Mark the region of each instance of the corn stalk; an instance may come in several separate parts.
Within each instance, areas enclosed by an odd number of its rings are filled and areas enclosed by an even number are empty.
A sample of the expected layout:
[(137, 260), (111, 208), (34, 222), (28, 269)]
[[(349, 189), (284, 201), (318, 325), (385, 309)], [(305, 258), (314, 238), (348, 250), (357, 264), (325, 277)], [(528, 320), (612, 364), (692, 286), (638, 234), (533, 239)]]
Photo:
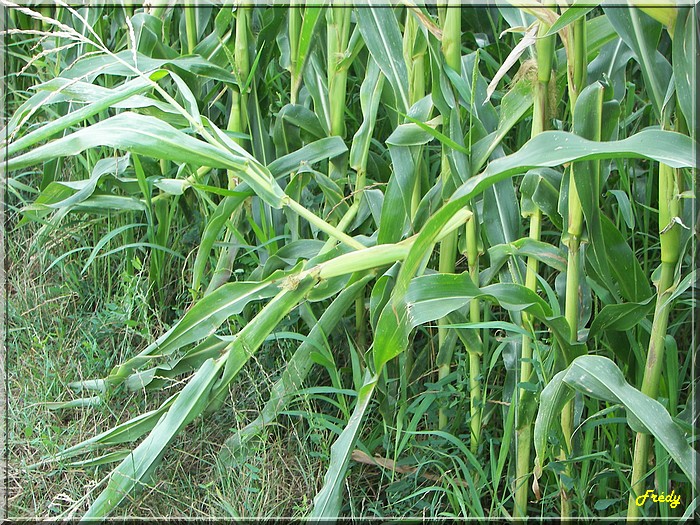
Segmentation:
[[(532, 443), (532, 433), (533, 415), (525, 411), (533, 394), (522, 388), (519, 394), (519, 408), (516, 438), (516, 487), (514, 505), (514, 517), (522, 517), (527, 515), (528, 483), (530, 468), (530, 454)], [(535, 95), (531, 136), (534, 137), (548, 128), (549, 114), (549, 94), (555, 36), (544, 36), (550, 26), (542, 23), (539, 29), (539, 37), (536, 43), (537, 55), (537, 80), (535, 86)], [(523, 335), (520, 370), (520, 383), (529, 383), (532, 374), (533, 342), (529, 335)], [(540, 241), (542, 218), (542, 212), (536, 205), (533, 210), (523, 211), (524, 215), (529, 213), (530, 229), (529, 238)], [(526, 288), (537, 291), (538, 261), (535, 257), (527, 257)], [(527, 313), (523, 313), (523, 325), (526, 330), (533, 331), (533, 317)]]
[[(566, 277), (565, 315), (570, 331), (570, 340), (573, 344), (578, 341), (579, 318), (579, 284), (581, 277), (581, 259), (580, 246), (583, 229), (583, 212), (575, 181), (574, 172), (577, 167), (575, 163), (570, 167), (567, 233), (564, 243), (568, 249), (568, 257)], [(568, 65), (568, 81), (569, 105), (573, 113), (579, 95), (585, 85), (587, 66), (585, 16), (573, 22), (570, 35)], [(562, 411), (561, 422), (564, 440), (561, 457), (564, 461), (572, 450), (573, 418), (573, 400), (567, 403)], [(570, 518), (571, 510), (568, 491), (562, 483), (560, 513), (562, 518)], [(571, 478), (571, 468), (568, 464), (563, 475)], [(577, 126), (575, 120), (572, 126)]]
[[(461, 11), (459, 6), (449, 2), (446, 7), (442, 7), (443, 19), (443, 29), (442, 50), (446, 66), (459, 73), (461, 68)], [(450, 372), (454, 344), (450, 345), (447, 340), (447, 329), (443, 326), (448, 323), (446, 317), (439, 321), (438, 332), (438, 380), (444, 379)], [(440, 245), (439, 260), (439, 273), (454, 273), (455, 268), (457, 245), (457, 231), (444, 238)], [(443, 145), (441, 160), (441, 175), (443, 186), (447, 184), (452, 175), (448, 159), (449, 151), (449, 146)], [(442, 405), (439, 409), (439, 421), (438, 425), (440, 429), (446, 428), (447, 422), (447, 413)], [(449, 116), (444, 116), (444, 129), (449, 129)]]
[[(674, 288), (675, 275), (681, 252), (681, 199), (682, 185), (679, 170), (660, 162), (658, 173), (659, 178), (658, 207), (658, 221), (661, 252), (661, 267), (659, 280), (656, 284), (657, 291), (656, 304), (641, 388), (642, 392), (653, 399), (657, 398), (664, 360), (665, 340), (667, 332), (669, 314), (672, 306), (670, 296)], [(641, 515), (641, 507), (636, 504), (636, 499), (644, 490), (651, 436), (645, 433), (636, 433), (632, 463), (631, 486), (627, 512), (627, 521), (633, 521)], [(665, 26), (673, 41), (674, 46), (689, 46), (688, 52), (692, 54), (695, 47), (693, 43), (674, 38), (675, 27), (679, 12), (677, 7), (642, 7), (641, 10)], [(672, 117), (657, 96), (656, 107), (663, 129), (670, 129)], [(678, 110), (677, 127), (680, 132), (688, 132), (681, 112)], [(676, 96), (679, 106), (683, 108), (683, 94), (677, 86)]]
[[(250, 19), (250, 7), (239, 6), (236, 11), (235, 28), (235, 37), (233, 59), (233, 68), (238, 80), (238, 85), (231, 86), (231, 107), (228, 123), (228, 130), (240, 135), (247, 132), (247, 109), (248, 98), (245, 92), (248, 77), (250, 73), (250, 64), (248, 48), (248, 38)], [(241, 208), (237, 208), (227, 225), (224, 237), (224, 243), (230, 247), (222, 249), (206, 293), (210, 292), (227, 282), (230, 278), (234, 262), (239, 248), (235, 240), (234, 232), (241, 218)], [(228, 169), (227, 174), (228, 189), (232, 190), (238, 185), (238, 180), (234, 171)], [(243, 148), (247, 142), (238, 136), (232, 139)]]

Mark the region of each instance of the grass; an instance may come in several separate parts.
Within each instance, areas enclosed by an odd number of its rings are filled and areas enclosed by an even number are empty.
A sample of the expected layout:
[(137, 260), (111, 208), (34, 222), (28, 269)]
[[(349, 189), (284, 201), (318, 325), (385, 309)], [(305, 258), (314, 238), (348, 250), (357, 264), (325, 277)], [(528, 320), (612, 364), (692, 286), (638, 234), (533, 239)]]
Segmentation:
[[(694, 222), (695, 121), (689, 96), (692, 66), (680, 52), (695, 42), (692, 9), (593, 9), (586, 13), (552, 6), (474, 8), (450, 6), (347, 9), (303, 4), (289, 10), (246, 7), (194, 10), (106, 7), (78, 11), (65, 6), (8, 9), (9, 82), (7, 160), (8, 345), (12, 516), (364, 517), (680, 517), (694, 512), (694, 432), (688, 404), (692, 396), (693, 237), (685, 226)], [(636, 505), (636, 495), (649, 487), (681, 495), (682, 506)], [(670, 77), (676, 104), (665, 102)]]
[[(117, 363), (167, 326), (159, 317), (160, 311), (142, 308), (148, 301), (146, 275), (125, 276), (116, 259), (111, 262), (117, 276), (111, 294), (100, 280), (77, 276), (78, 287), (65, 277), (81, 267), (88, 255), (73, 258), (70, 265), (45, 271), (48, 264), (32, 248), (38, 237), (37, 228), (30, 227), (8, 231), (9, 291), (8, 312), (9, 414), (8, 443), (11, 460), (8, 482), (10, 516), (56, 516), (79, 501), (94, 487), (97, 468), (42, 468), (38, 471), (22, 468), (71, 444), (76, 444), (165, 400), (163, 394), (138, 393), (113, 395), (108, 402), (91, 410), (79, 409), (50, 410), (46, 405), (80, 398), (68, 386), (71, 382), (92, 379)], [(231, 393), (225, 414), (217, 414), (189, 428), (172, 445), (172, 450), (157, 473), (158, 483), (125, 504), (125, 514), (146, 517), (170, 516), (191, 517), (254, 517), (305, 514), (304, 501), (310, 502), (321, 480), (324, 441), (327, 449), (330, 436), (311, 431), (302, 419), (291, 419), (280, 429), (271, 428), (259, 441), (251, 444), (248, 453), (251, 458), (239, 471), (216, 462), (221, 444), (233, 428), (245, 425), (255, 414), (255, 408), (265, 396), (281, 364), (264, 363), (253, 367)], [(58, 254), (82, 245), (86, 228), (82, 224), (49, 233), (45, 245)], [(184, 308), (186, 299), (181, 297), (177, 307)], [(76, 510), (83, 511), (88, 508), (83, 504)]]

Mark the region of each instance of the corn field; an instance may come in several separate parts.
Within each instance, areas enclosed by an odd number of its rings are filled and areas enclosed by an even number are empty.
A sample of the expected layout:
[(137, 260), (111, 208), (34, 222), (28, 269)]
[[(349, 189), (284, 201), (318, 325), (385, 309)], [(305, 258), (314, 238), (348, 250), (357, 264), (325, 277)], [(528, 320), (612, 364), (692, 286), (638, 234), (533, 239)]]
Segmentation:
[[(188, 515), (386, 518), (690, 518), (696, 513), (695, 304), (696, 51), (698, 10), (691, 4), (616, 6), (604, 3), (526, 0), (483, 7), (457, 3), (346, 4), (298, 0), (287, 6), (226, 2), (188, 7), (171, 4), (73, 7), (60, 1), (32, 7), (1, 0), (4, 12), (5, 100), (3, 175), (6, 185), (7, 294), (8, 440), (11, 480), (8, 515), (91, 519), (127, 515), (160, 501), (187, 516), (187, 496), (203, 493), (213, 502)], [(254, 465), (273, 448), (272, 437), (283, 443), (277, 468), (303, 471), (306, 482), (278, 505), (255, 507), (256, 498), (284, 477)], [(191, 468), (209, 473), (181, 494), (170, 495), (164, 480), (170, 468), (185, 480)], [(28, 495), (30, 479), (41, 479), (46, 488)], [(106, 321), (76, 329), (99, 312)], [(199, 454), (203, 441), (215, 452)]]

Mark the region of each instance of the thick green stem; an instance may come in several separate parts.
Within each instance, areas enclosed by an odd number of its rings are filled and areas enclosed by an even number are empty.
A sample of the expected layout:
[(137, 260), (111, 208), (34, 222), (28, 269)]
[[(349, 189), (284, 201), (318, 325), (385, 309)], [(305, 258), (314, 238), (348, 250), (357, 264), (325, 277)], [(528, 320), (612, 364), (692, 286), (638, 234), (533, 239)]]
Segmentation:
[(288, 13), (288, 29), (290, 52), (290, 68), (291, 76), (290, 99), (290, 104), (296, 104), (297, 100), (298, 92), (300, 85), (300, 79), (296, 76), (302, 74), (297, 71), (297, 54), (302, 21), (301, 14), (301, 9), (295, 1), (291, 1)]
[(342, 7), (335, 7), (328, 10), (327, 15), (327, 59), (328, 89), (330, 105), (331, 134), (343, 137), (345, 136), (345, 107), (347, 76), (348, 71), (346, 67), (340, 65), (348, 45), (350, 30), (350, 10)]
[[(644, 375), (641, 392), (656, 399), (664, 355), (664, 345), (670, 308), (669, 304), (664, 305), (670, 294), (675, 268), (675, 263), (662, 263), (661, 269), (662, 273), (658, 286), (657, 300)], [(651, 440), (648, 434), (637, 433), (632, 466), (631, 489), (628, 504), (627, 520), (631, 521), (640, 516), (641, 508), (636, 505), (636, 497), (645, 492), (645, 486), (643, 482), (646, 476), (649, 450)]]
[[(657, 287), (657, 298), (641, 391), (651, 398), (656, 398), (664, 360), (664, 346), (669, 314), (671, 305), (667, 302), (672, 290), (675, 271), (680, 251), (680, 226), (673, 220), (680, 215), (680, 200), (676, 194), (679, 188), (676, 170), (662, 163), (659, 168), (659, 221), (661, 249), (661, 274)], [(641, 509), (636, 503), (636, 496), (645, 492), (644, 480), (646, 476), (649, 450), (651, 440), (649, 435), (637, 433), (632, 465), (631, 488), (628, 504), (627, 520), (632, 521), (639, 517)]]
[[(480, 382), (481, 370), (480, 354), (481, 344), (479, 350), (469, 350), (470, 396), (470, 450), (475, 454), (477, 450), (480, 436), (481, 424), (481, 386)], [(477, 227), (475, 219), (466, 223), (466, 240), (468, 269), (472, 282), (479, 283), (479, 267), (477, 235)], [(470, 323), (477, 323), (481, 322), (480, 302), (473, 299), (470, 303)]]
[[(248, 49), (248, 36), (249, 12), (250, 8), (242, 7), (238, 7), (236, 14), (235, 29), (234, 62), (235, 73), (238, 80), (239, 86), (232, 86), (232, 104), (231, 111), (229, 115), (228, 130), (238, 133), (245, 133), (247, 124), (246, 120), (247, 94), (241, 91), (250, 72)], [(244, 141), (236, 136), (233, 140), (244, 147)], [(228, 172), (230, 178), (232, 172)]]
[[(516, 444), (516, 483), (514, 513), (514, 517), (522, 517), (527, 515), (528, 481), (530, 470), (530, 459), (532, 439), (532, 419), (525, 421), (517, 421)], [(520, 383), (529, 383), (532, 373), (532, 339), (528, 336), (524, 335), (522, 339), (522, 345), (520, 369)], [(531, 290), (536, 290), (538, 269), (538, 261), (533, 257), (527, 257), (526, 287)], [(538, 208), (530, 217), (530, 239), (539, 240), (541, 232), (541, 212)], [(526, 330), (531, 330), (533, 319), (531, 315), (523, 312), (523, 324)], [(521, 406), (525, 401), (525, 397), (529, 394), (527, 390), (521, 388), (518, 399)]]
[(301, 217), (305, 219), (311, 224), (331, 237), (344, 243), (350, 247), (360, 251), (365, 248), (365, 246), (351, 237), (329, 224), (312, 212), (307, 209), (297, 202), (291, 199), (285, 200), (285, 206), (297, 213)]
[[(425, 62), (427, 45), (419, 29), (417, 20), (411, 13), (407, 13), (403, 44), (404, 57), (409, 69), (409, 95), (410, 103), (414, 104), (423, 98), (426, 92), (425, 77)], [(427, 161), (423, 150), (417, 160), (413, 190), (411, 200), (411, 220), (414, 220), (422, 195), (422, 189), (421, 185), (422, 175), (427, 171)]]
[[(555, 36), (543, 37), (550, 26), (542, 23), (539, 29), (538, 39), (536, 43), (537, 59), (537, 79), (533, 104), (533, 117), (531, 135), (533, 137), (548, 129), (549, 113), (549, 84), (552, 73), (553, 54), (555, 41)], [(527, 515), (528, 485), (532, 440), (532, 418), (519, 411), (516, 427), (516, 482), (513, 517), (523, 517)], [(528, 336), (523, 334), (520, 367), (520, 383), (529, 383), (532, 374), (533, 340)], [(538, 259), (528, 256), (525, 286), (532, 291), (537, 291)], [(529, 238), (539, 241), (541, 234), (542, 214), (540, 208), (536, 208), (529, 214), (530, 226)], [(525, 311), (522, 316), (524, 329), (531, 332), (534, 318)], [(521, 389), (518, 398), (519, 403), (522, 407), (530, 393), (526, 389)]]
[(365, 316), (365, 306), (364, 291), (355, 299), (356, 344), (358, 348), (363, 351), (366, 347), (366, 336), (367, 334)]
[(574, 55), (569, 57), (567, 74), (568, 82), (569, 103), (572, 113), (578, 95), (585, 86), (587, 72), (586, 33), (585, 16), (575, 21), (571, 26), (570, 39), (570, 51)]
[[(439, 320), (438, 331), (438, 345), (439, 351), (438, 358), (438, 376), (439, 380), (443, 379), (449, 375), (450, 371), (452, 356), (452, 348), (449, 349), (445, 346), (447, 337), (447, 330), (444, 326), (447, 322), (446, 318)], [(439, 273), (454, 273), (455, 269), (455, 257), (457, 245), (457, 232), (455, 231), (445, 238), (440, 245), (439, 262)], [(439, 410), (439, 428), (442, 429), (446, 427), (448, 421), (446, 412), (442, 406)]]
[(566, 296), (565, 307), (565, 316), (571, 331), (571, 341), (576, 342), (576, 334), (578, 326), (579, 296), (580, 258), (580, 245), (578, 237), (572, 237), (569, 242), (569, 247), (567, 269)]
[[(348, 71), (346, 66), (340, 65), (348, 45), (350, 30), (350, 10), (342, 7), (334, 7), (327, 10), (327, 59), (328, 91), (331, 127), (330, 133), (345, 139), (345, 108), (347, 80)], [(345, 175), (347, 159), (347, 155), (342, 155), (333, 159), (329, 163), (329, 177), (333, 180), (341, 179)]]
[[(448, 348), (446, 345), (447, 335), (447, 330), (444, 326), (447, 322), (447, 318), (441, 318), (438, 323), (438, 380), (442, 380), (449, 375), (450, 371), (453, 351), (452, 347)], [(440, 244), (439, 263), (438, 269), (440, 273), (454, 273), (455, 269), (455, 262), (457, 243), (457, 232), (455, 231), (445, 238)], [(439, 429), (444, 429), (447, 425), (448, 419), (444, 407), (440, 405), (438, 420)], [(447, 161), (443, 154), (443, 164), (447, 164)]]
[(451, 0), (445, 10), (445, 17), (443, 30), (442, 49), (447, 66), (458, 72), (460, 71), (461, 57), (461, 9), (459, 3)]
[[(568, 238), (566, 242), (568, 249), (568, 256), (566, 292), (565, 317), (569, 325), (571, 342), (576, 342), (578, 335), (580, 263), (580, 242), (583, 229), (583, 211), (576, 187), (574, 174), (576, 167), (575, 163), (570, 167), (568, 213)], [(568, 57), (568, 84), (570, 109), (574, 111), (577, 99), (585, 84), (587, 68), (586, 39), (586, 22), (584, 16), (573, 23), (571, 31), (571, 51), (573, 55)], [(559, 458), (565, 461), (571, 450), (571, 442), (573, 431), (573, 402), (569, 401), (564, 407), (561, 416), (561, 424), (565, 442)], [(562, 483), (560, 487), (561, 499), (560, 514), (562, 518), (569, 518), (571, 514), (571, 505), (568, 492)], [(564, 475), (571, 478), (571, 466), (567, 464)]]
[[(461, 66), (461, 19), (460, 6), (450, 4), (444, 10), (442, 50), (447, 66), (459, 73)], [(438, 354), (438, 380), (444, 379), (450, 372), (452, 349), (445, 347), (447, 334), (444, 325), (448, 321), (444, 318), (438, 321), (438, 341), (439, 345)], [(454, 273), (457, 242), (457, 233), (455, 232), (443, 240), (440, 246), (439, 271), (443, 273)], [(443, 146), (441, 165), (443, 184), (447, 182), (452, 175), (450, 170), (448, 158), (448, 146)], [(447, 415), (442, 405), (439, 409), (439, 428), (444, 429), (447, 424)], [(444, 128), (449, 130), (449, 116), (445, 116)]]
[[(245, 133), (247, 127), (246, 114), (247, 98), (246, 94), (241, 92), (241, 87), (245, 82), (249, 73), (248, 41), (247, 39), (250, 7), (239, 7), (236, 12), (235, 28), (234, 67), (239, 82), (239, 86), (233, 86), (231, 92), (231, 107), (227, 129), (239, 134)], [(234, 245), (222, 249), (219, 255), (215, 271), (205, 293), (209, 293), (227, 282), (230, 277), (239, 247)], [(238, 211), (228, 226), (224, 235), (228, 242), (233, 236), (232, 232), (240, 218)], [(228, 189), (233, 190), (238, 183), (235, 171), (227, 170)], [(244, 148), (246, 142), (237, 136), (232, 139)]]
[[(583, 216), (580, 202), (575, 189), (575, 184), (572, 174), (570, 183), (569, 196), (569, 229), (568, 252), (565, 310), (565, 317), (569, 325), (571, 342), (577, 342), (579, 308), (580, 252), (580, 237), (582, 230)], [(560, 455), (560, 460), (566, 460), (571, 450), (571, 443), (573, 431), (573, 401), (569, 401), (564, 407), (561, 414), (561, 425), (565, 443)], [(560, 514), (562, 518), (570, 518), (571, 508), (568, 492), (562, 484), (560, 488), (561, 496)], [(571, 478), (571, 467), (567, 464), (564, 475)], [(574, 170), (573, 164), (570, 170)]]
[(187, 53), (192, 55), (197, 44), (196, 13), (197, 12), (195, 7), (185, 7), (185, 22), (186, 26), (187, 46)]
[(247, 125), (247, 93), (243, 89), (250, 74), (250, 60), (248, 46), (248, 34), (250, 23), (250, 7), (238, 7), (237, 11), (235, 29), (234, 57), (237, 77), (239, 82), (240, 104), (239, 127), (238, 131), (243, 133)]
[[(328, 9), (326, 13), (327, 27), (327, 76), (331, 126), (330, 134), (345, 138), (345, 108), (348, 68), (340, 65), (348, 45), (350, 30), (350, 10), (342, 7), (333, 7)], [(357, 344), (364, 350), (365, 319), (364, 296), (360, 295), (356, 298), (355, 310), (356, 314)], [(329, 179), (334, 180), (343, 180), (347, 167), (347, 155), (344, 154), (329, 160)], [(364, 172), (358, 174), (356, 185), (356, 192), (364, 186)], [(356, 193), (356, 200), (360, 199), (362, 193)]]
[(151, 8), (150, 14), (155, 17), (158, 18), (163, 18), (163, 17), (168, 6), (167, 7), (167, 4), (163, 5), (156, 5), (152, 7)]

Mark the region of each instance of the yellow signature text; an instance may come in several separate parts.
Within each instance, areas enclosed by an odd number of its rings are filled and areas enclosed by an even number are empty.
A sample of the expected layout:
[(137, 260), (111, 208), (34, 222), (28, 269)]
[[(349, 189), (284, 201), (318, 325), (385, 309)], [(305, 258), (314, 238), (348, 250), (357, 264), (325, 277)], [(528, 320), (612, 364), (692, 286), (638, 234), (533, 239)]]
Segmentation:
[(646, 493), (637, 497), (635, 501), (637, 506), (643, 506), (647, 500), (647, 499), (651, 498), (652, 501), (658, 503), (668, 503), (670, 508), (674, 508), (678, 506), (681, 502), (681, 495), (675, 495), (675, 491), (673, 491), (669, 494), (665, 496), (663, 492), (657, 495), (654, 490), (651, 489), (646, 491)]

